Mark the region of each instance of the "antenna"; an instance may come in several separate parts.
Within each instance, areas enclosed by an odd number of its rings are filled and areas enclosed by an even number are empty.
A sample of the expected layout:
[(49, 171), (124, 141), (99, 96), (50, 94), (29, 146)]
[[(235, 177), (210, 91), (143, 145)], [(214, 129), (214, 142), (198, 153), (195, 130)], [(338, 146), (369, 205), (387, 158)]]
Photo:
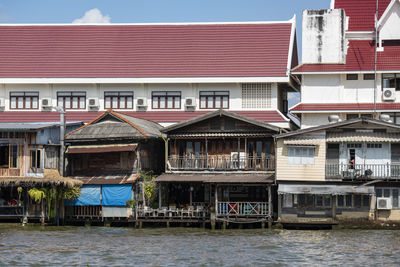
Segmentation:
[(377, 25), (378, 21), (378, 1), (380, 0), (376, 0), (375, 20), (375, 42), (374, 61), (374, 108), (373, 117), (376, 118), (376, 104), (377, 86), (377, 52), (378, 34), (378, 29)]

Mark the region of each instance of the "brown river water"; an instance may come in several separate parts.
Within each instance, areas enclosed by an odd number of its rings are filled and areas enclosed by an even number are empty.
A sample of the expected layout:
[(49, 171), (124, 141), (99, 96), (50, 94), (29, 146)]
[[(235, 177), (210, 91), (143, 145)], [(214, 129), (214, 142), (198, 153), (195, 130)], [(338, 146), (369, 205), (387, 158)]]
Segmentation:
[(0, 224), (0, 266), (267, 266), (341, 266), (400, 266), (400, 231), (392, 230), (329, 230), (325, 231), (275, 230), (218, 230), (214, 231), (194, 228), (147, 228), (141, 229), (108, 227), (52, 227), (9, 225)]

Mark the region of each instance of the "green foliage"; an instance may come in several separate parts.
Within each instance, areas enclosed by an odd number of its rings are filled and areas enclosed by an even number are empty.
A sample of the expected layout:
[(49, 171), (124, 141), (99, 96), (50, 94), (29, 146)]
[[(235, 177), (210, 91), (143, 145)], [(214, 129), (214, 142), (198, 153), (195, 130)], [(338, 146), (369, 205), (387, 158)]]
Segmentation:
[(132, 199), (130, 199), (126, 201), (126, 206), (131, 208), (135, 208), (136, 206), (136, 201)]
[(63, 193), (63, 198), (66, 199), (70, 200), (77, 199), (81, 193), (81, 188), (79, 187), (74, 187), (66, 189), (65, 189)]
[(41, 203), (40, 202), (41, 200), (45, 198), (46, 198), (46, 194), (45, 193), (42, 189), (33, 188), (29, 190), (28, 193), (31, 198), (35, 200), (35, 202)]
[(156, 177), (152, 171), (147, 171), (149, 172), (142, 172), (140, 175), (141, 180), (142, 178), (143, 183), (143, 187), (145, 198), (145, 203), (147, 203), (150, 207), (155, 208), (158, 206), (158, 198), (157, 185), (155, 181), (154, 181)]

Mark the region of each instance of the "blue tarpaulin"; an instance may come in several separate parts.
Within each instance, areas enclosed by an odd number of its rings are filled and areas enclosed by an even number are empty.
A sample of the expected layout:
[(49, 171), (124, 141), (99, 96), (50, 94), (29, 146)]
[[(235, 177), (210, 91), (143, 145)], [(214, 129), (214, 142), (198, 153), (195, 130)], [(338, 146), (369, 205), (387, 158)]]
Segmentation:
[(81, 189), (81, 193), (79, 197), (76, 199), (71, 201), (67, 201), (66, 200), (65, 205), (70, 206), (82, 206), (97, 205), (101, 205), (101, 185), (83, 185)]
[(132, 199), (132, 185), (130, 184), (119, 184), (117, 185), (102, 185), (102, 202), (104, 206), (125, 206), (127, 200)]

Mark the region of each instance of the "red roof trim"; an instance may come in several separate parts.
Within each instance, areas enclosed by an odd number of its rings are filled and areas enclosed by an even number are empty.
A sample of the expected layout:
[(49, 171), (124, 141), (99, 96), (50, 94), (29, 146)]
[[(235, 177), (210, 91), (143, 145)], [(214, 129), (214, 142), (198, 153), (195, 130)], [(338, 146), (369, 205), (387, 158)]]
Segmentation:
[[(361, 110), (365, 111), (369, 111), (374, 109), (374, 103), (328, 103), (324, 104), (302, 103), (289, 110), (292, 112), (297, 113), (301, 113), (305, 111), (342, 111), (346, 110), (353, 111)], [(376, 103), (376, 110), (400, 110), (400, 103)]]
[[(213, 111), (211, 110), (205, 110), (203, 111), (148, 111), (144, 112), (136, 111), (125, 111), (122, 114), (160, 123), (175, 123), (187, 120)], [(0, 123), (11, 123), (34, 122), (59, 122), (59, 113), (55, 112), (25, 111), (5, 111), (0, 113)], [(272, 123), (275, 122), (288, 122), (288, 120), (280, 113), (276, 110), (269, 110), (265, 111), (231, 111), (233, 112), (259, 121)], [(67, 111), (66, 116), (66, 121), (73, 122), (81, 121), (87, 123), (91, 123), (101, 117), (105, 112), (74, 111)]]

